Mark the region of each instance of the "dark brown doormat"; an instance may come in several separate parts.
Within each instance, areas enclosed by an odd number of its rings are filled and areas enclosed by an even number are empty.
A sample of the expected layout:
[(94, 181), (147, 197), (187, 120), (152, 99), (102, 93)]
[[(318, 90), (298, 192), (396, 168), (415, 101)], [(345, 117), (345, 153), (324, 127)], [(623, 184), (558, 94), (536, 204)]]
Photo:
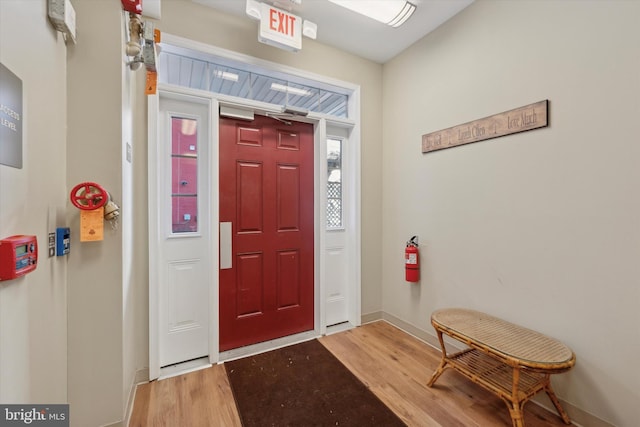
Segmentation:
[(247, 427), (282, 426), (406, 426), (403, 422), (388, 408), (328, 350), (316, 340), (313, 340), (261, 354), (224, 363), (243, 426)]

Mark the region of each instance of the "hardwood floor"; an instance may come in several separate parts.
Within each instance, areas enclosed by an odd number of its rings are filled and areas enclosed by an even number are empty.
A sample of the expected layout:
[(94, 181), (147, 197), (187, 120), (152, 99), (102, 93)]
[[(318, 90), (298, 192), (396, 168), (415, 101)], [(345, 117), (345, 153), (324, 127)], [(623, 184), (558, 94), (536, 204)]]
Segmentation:
[[(409, 426), (478, 427), (510, 426), (511, 422), (507, 408), (502, 400), (451, 370), (446, 370), (432, 389), (425, 385), (440, 361), (440, 352), (384, 321), (378, 321), (354, 329), (323, 337), (318, 340), (324, 345)], [(191, 427), (206, 426), (241, 426), (231, 390), (222, 365), (171, 378), (138, 386), (130, 423), (130, 427), (149, 426), (168, 427), (187, 426)], [(525, 422), (527, 427), (566, 426), (558, 416), (532, 403), (525, 404)]]
[(129, 426), (188, 427), (206, 427), (219, 426), (232, 427), (241, 425), (230, 386), (223, 365), (216, 365), (210, 368), (138, 386), (136, 393), (132, 415)]

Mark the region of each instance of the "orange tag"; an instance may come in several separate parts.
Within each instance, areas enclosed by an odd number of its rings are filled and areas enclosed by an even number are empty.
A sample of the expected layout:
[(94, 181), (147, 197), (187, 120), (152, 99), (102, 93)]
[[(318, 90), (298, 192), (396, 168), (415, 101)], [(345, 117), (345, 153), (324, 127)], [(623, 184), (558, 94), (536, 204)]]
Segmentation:
[(104, 214), (104, 208), (102, 207), (92, 210), (80, 210), (80, 242), (98, 241), (102, 241), (104, 237), (104, 222), (103, 218)]
[(146, 75), (146, 79), (145, 94), (148, 95), (152, 95), (156, 94), (157, 90), (157, 72), (155, 72), (147, 71)]
[(161, 41), (161, 33), (159, 29), (154, 29), (154, 42), (156, 43), (160, 43)]

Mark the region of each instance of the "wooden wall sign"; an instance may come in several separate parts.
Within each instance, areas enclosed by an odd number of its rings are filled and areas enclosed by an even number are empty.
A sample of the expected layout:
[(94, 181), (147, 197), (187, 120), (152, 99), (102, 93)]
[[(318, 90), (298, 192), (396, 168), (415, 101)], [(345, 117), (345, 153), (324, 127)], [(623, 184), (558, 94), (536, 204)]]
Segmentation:
[(422, 152), (424, 153), (481, 141), (548, 126), (548, 99), (518, 108), (435, 132), (429, 133), (422, 136)]

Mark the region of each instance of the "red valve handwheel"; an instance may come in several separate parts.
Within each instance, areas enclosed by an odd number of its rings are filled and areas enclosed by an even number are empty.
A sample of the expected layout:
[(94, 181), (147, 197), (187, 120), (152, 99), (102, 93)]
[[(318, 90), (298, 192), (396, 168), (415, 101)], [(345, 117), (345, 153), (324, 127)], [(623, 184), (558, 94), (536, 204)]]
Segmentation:
[(85, 182), (77, 185), (71, 190), (70, 199), (74, 206), (82, 210), (95, 210), (105, 205), (109, 198), (108, 193), (103, 187), (96, 183), (90, 182)]

